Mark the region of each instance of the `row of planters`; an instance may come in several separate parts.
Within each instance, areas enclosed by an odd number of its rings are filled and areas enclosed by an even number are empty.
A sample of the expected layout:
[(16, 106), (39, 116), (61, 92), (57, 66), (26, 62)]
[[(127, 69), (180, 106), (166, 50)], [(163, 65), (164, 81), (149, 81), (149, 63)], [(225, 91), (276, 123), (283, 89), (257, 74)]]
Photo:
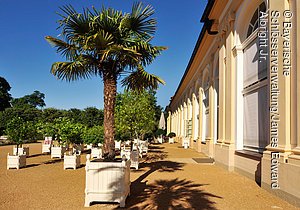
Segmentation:
[(166, 137), (165, 134), (166, 136), (166, 131), (162, 129), (158, 129), (155, 134), (156, 134), (157, 138), (157, 142), (161, 144), (164, 142), (169, 141), (170, 144), (171, 142), (171, 144), (175, 142), (174, 137), (175, 139), (176, 135), (174, 132), (170, 132)]
[[(77, 168), (80, 158), (80, 153), (83, 149), (83, 143), (87, 144), (98, 145), (99, 143), (103, 143), (103, 126), (95, 126), (91, 128), (88, 128), (79, 123), (75, 123), (71, 120), (67, 118), (58, 118), (52, 123), (46, 123), (38, 125), (38, 132), (41, 133), (45, 136), (45, 140), (42, 146), (42, 153), (49, 152), (51, 151), (51, 158), (62, 158), (67, 150), (69, 150), (70, 158), (66, 157), (68, 155), (65, 155), (66, 159), (76, 159), (75, 164), (76, 162), (75, 169)], [(15, 168), (26, 167), (26, 158), (29, 154), (29, 148), (22, 146), (27, 136), (28, 128), (28, 123), (23, 121), (20, 117), (15, 117), (8, 123), (7, 127), (6, 132), (11, 143), (16, 144), (16, 146), (13, 151), (13, 155), (8, 154), (7, 161), (7, 168)]]

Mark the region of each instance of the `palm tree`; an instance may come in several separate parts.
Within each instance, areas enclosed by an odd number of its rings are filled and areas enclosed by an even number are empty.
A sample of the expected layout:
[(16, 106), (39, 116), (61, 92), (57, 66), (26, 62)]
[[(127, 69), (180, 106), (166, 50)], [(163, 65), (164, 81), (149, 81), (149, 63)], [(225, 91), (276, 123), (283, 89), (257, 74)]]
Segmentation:
[(103, 8), (99, 11), (93, 7), (92, 10), (87, 9), (83, 9), (83, 13), (78, 13), (71, 5), (59, 8), (62, 12), (59, 22), (59, 28), (61, 32), (62, 39), (58, 39), (50, 36), (46, 36), (46, 40), (52, 45), (56, 47), (56, 51), (66, 58), (66, 62), (55, 62), (51, 68), (51, 73), (58, 78), (67, 81), (71, 81), (88, 78), (92, 76), (99, 76), (103, 79), (104, 87), (104, 158), (111, 159), (115, 158), (114, 143), (115, 128), (114, 125), (114, 112), (117, 89), (117, 81), (121, 78), (121, 84), (127, 89), (139, 91), (143, 89), (157, 89), (159, 84), (164, 84), (164, 81), (157, 76), (146, 72), (144, 68), (153, 62), (156, 57), (167, 48), (159, 46), (154, 46), (150, 43), (156, 30), (156, 20), (151, 17), (154, 13), (154, 9), (150, 6), (143, 7), (142, 2), (133, 4), (131, 13), (125, 13), (109, 8)]

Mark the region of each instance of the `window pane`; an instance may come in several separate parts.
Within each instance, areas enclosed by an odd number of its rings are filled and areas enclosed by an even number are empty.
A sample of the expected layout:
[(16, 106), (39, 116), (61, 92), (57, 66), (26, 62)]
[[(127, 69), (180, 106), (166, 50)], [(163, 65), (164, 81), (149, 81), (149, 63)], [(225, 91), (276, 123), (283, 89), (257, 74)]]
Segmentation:
[(267, 90), (267, 86), (264, 86), (251, 93), (244, 96), (244, 130), (243, 134), (244, 138), (244, 145), (245, 149), (248, 148), (254, 148), (261, 149), (268, 145), (267, 133), (268, 127), (268, 115)]
[(258, 38), (255, 39), (255, 40), (244, 49), (244, 63), (243, 72), (244, 84), (244, 88), (249, 86), (267, 77), (267, 61), (262, 59), (260, 63), (258, 59), (259, 57), (258, 42)]

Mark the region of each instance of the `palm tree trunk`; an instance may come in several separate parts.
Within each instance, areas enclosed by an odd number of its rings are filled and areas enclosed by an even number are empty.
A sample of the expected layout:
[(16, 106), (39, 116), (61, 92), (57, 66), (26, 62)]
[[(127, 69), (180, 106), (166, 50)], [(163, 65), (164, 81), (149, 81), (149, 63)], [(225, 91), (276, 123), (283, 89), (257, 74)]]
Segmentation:
[(113, 75), (109, 74), (105, 74), (104, 76), (103, 74), (104, 86), (104, 143), (104, 158), (107, 159), (113, 160), (115, 157), (115, 144), (114, 140), (115, 130), (114, 115), (115, 111), (116, 93), (117, 88), (116, 83), (116, 77)]

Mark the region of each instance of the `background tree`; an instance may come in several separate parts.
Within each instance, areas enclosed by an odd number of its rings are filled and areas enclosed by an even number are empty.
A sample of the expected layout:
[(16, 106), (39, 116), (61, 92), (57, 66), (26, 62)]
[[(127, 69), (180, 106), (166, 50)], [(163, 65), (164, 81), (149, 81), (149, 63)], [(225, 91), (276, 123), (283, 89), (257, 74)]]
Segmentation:
[(48, 137), (52, 137), (53, 141), (55, 139), (56, 131), (54, 124), (55, 123), (45, 122), (41, 122), (41, 121), (36, 124), (37, 130), (37, 131), (43, 138)]
[(65, 116), (66, 111), (65, 110), (61, 110), (54, 108), (45, 108), (47, 109), (43, 109), (42, 114), (42, 122), (45, 122), (54, 123), (55, 119), (57, 119), (57, 118)]
[[(5, 135), (6, 126), (12, 119), (16, 117), (20, 117), (27, 125), (28, 132), (27, 133), (26, 139), (29, 140), (43, 139), (45, 135), (54, 137), (54, 134), (49, 127), (53, 126), (55, 120), (62, 117), (66, 117), (74, 123), (79, 123), (85, 126), (92, 127), (95, 125), (103, 125), (103, 110), (92, 107), (88, 107), (83, 110), (72, 108), (68, 110), (65, 110), (53, 108), (39, 109), (41, 107), (46, 106), (44, 101), (45, 95), (38, 91), (34, 91), (34, 93), (19, 98), (13, 99), (13, 107), (9, 107), (2, 111), (0, 111), (0, 135)], [(8, 83), (2, 82), (3, 86), (9, 87)]]
[(126, 91), (122, 94), (118, 94), (117, 98), (116, 113), (116, 124), (117, 132), (118, 136), (122, 139), (128, 137), (132, 138), (134, 137), (143, 139), (146, 133), (152, 133), (157, 123), (155, 116), (155, 108), (156, 108), (155, 104), (152, 104), (153, 96), (152, 94), (146, 91), (140, 92)]
[(6, 110), (4, 109), (12, 106), (10, 104), (11, 96), (9, 93), (9, 92), (11, 88), (9, 84), (6, 80), (5, 78), (1, 77), (0, 78), (0, 111)]
[(97, 145), (98, 143), (102, 143), (103, 145), (104, 139), (104, 133), (103, 126), (101, 126), (97, 125), (99, 126), (87, 127), (85, 128), (82, 134), (82, 138), (85, 144), (90, 144)]
[(88, 127), (90, 128), (97, 125), (101, 125), (102, 127), (103, 123), (104, 115), (103, 110), (95, 108), (96, 107), (86, 107), (81, 114), (82, 123)]
[(45, 96), (44, 93), (42, 93), (36, 90), (32, 94), (23, 96), (24, 97), (18, 98), (13, 99), (11, 103), (12, 103), (13, 107), (23, 107), (36, 108), (40, 107), (41, 108), (45, 106), (46, 105), (44, 100)]
[[(154, 133), (158, 128), (159, 122), (161, 115), (162, 110), (163, 108), (159, 105), (157, 104), (156, 91), (152, 90), (150, 90), (149, 93), (151, 95), (150, 99), (150, 103), (153, 108), (154, 106), (155, 112), (155, 123), (156, 121), (155, 127), (153, 131)], [(167, 119), (166, 117), (165, 119)]]
[(41, 119), (42, 115), (42, 111), (36, 108), (26, 107), (12, 107), (10, 108), (6, 108), (4, 111), (0, 112), (0, 135), (1, 135), (5, 134), (5, 130), (7, 123), (13, 119), (15, 117), (19, 117), (24, 121), (32, 122), (34, 124), (38, 122)]
[(18, 153), (18, 147), (23, 144), (23, 140), (25, 140), (26, 136), (26, 132), (27, 128), (25, 122), (19, 117), (14, 117), (9, 121), (7, 125), (6, 132), (11, 142), (17, 145), (17, 155)]
[(92, 76), (99, 76), (103, 79), (104, 87), (104, 156), (109, 159), (114, 159), (115, 155), (114, 138), (115, 132), (114, 115), (115, 103), (117, 91), (117, 81), (120, 76), (129, 75), (122, 80), (122, 84), (129, 89), (140, 90), (149, 88), (156, 89), (159, 83), (164, 83), (160, 78), (154, 75), (147, 73), (143, 68), (150, 64), (166, 48), (154, 46), (150, 43), (156, 28), (156, 20), (151, 17), (154, 13), (154, 9), (150, 6), (143, 7), (142, 3), (138, 3), (133, 5), (131, 13), (125, 13), (109, 8), (104, 8), (100, 11), (94, 8), (92, 10), (84, 9), (82, 14), (78, 12), (71, 6), (66, 6), (61, 8), (62, 14), (59, 15), (63, 18), (59, 22), (62, 36), (62, 40), (49, 36), (45, 37), (49, 43), (56, 47), (58, 53), (60, 53), (69, 61), (63, 62), (57, 62), (52, 65), (51, 72), (57, 77), (64, 80), (69, 81), (77, 80), (81, 78), (88, 78)]
[(73, 122), (80, 123), (82, 122), (82, 115), (83, 111), (79, 109), (76, 108), (72, 108), (68, 110), (64, 113), (64, 116), (68, 118), (73, 120)]
[(82, 143), (82, 139), (81, 136), (83, 132), (84, 128), (84, 127), (82, 124), (73, 122), (73, 121), (65, 117), (63, 118), (61, 118), (61, 119), (56, 126), (59, 137), (62, 142), (63, 143), (68, 145), (71, 144), (78, 144)]

